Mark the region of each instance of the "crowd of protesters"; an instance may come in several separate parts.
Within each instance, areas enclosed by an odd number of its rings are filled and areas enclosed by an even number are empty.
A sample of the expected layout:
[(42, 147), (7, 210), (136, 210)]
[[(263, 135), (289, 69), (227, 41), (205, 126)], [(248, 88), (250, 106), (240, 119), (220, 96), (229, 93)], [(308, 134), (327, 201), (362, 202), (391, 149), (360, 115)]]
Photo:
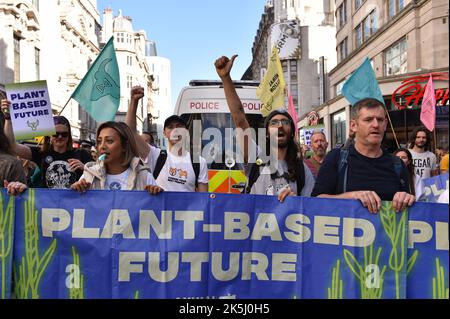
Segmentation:
[[(427, 129), (419, 128), (414, 131), (407, 147), (399, 148), (392, 155), (381, 146), (387, 126), (386, 111), (382, 103), (372, 98), (363, 99), (352, 106), (350, 126), (350, 137), (344, 145), (327, 153), (328, 144), (324, 132), (316, 131), (311, 135), (311, 155), (305, 159), (305, 152), (295, 140), (295, 126), (289, 113), (281, 110), (274, 111), (265, 118), (266, 142), (264, 150), (252, 140), (238, 134), (250, 127), (230, 75), (236, 55), (230, 59), (224, 56), (215, 61), (216, 71), (223, 83), (223, 87), (232, 118), (238, 130), (237, 138), (245, 162), (244, 169), (248, 181), (244, 192), (249, 194), (276, 195), (281, 203), (288, 196), (309, 196), (331, 198), (356, 199), (372, 213), (378, 212), (382, 201), (392, 201), (394, 208), (399, 211), (412, 204), (421, 197), (423, 179), (448, 172), (448, 146), (438, 146), (436, 155), (430, 151), (430, 137)], [(10, 195), (22, 194), (28, 187), (36, 188), (69, 189), (85, 192), (91, 189), (106, 190), (144, 190), (153, 195), (163, 191), (208, 192), (208, 177), (206, 159), (193, 153), (184, 142), (184, 138), (188, 133), (187, 124), (180, 116), (170, 116), (164, 123), (164, 134), (169, 146), (167, 151), (159, 149), (154, 143), (153, 136), (146, 132), (139, 134), (136, 128), (136, 112), (139, 101), (144, 95), (143, 87), (132, 87), (131, 99), (125, 122), (107, 122), (100, 125), (97, 131), (96, 143), (82, 141), (79, 148), (74, 149), (70, 122), (64, 116), (54, 116), (55, 134), (44, 138), (42, 145), (30, 146), (16, 143), (9, 113), (10, 101), (1, 100), (0, 125), (0, 179)], [(263, 151), (270, 151), (269, 160), (261, 161), (260, 156)], [(254, 147), (257, 151), (256, 158), (251, 158), (250, 150)], [(442, 201), (448, 203), (448, 191)]]

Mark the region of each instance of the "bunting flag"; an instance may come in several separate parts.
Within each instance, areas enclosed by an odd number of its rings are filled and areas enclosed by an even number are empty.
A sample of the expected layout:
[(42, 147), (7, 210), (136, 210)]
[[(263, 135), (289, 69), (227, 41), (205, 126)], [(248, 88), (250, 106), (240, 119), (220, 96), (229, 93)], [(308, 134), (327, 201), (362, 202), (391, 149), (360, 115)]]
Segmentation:
[(346, 99), (353, 105), (357, 102), (365, 98), (373, 98), (378, 100), (384, 104), (383, 96), (380, 89), (374, 72), (369, 59), (368, 60), (367, 56), (365, 60), (359, 68), (355, 70), (349, 78), (344, 84), (342, 92)]
[(109, 121), (114, 119), (120, 103), (120, 80), (119, 69), (114, 47), (114, 38), (111, 37), (76, 89), (71, 97), (76, 100), (85, 111), (90, 114), (92, 118), (99, 122)]
[(261, 112), (264, 117), (268, 115), (273, 111), (281, 108), (285, 106), (285, 83), (281, 63), (278, 54), (278, 49), (275, 47), (273, 47), (271, 56), (269, 60), (268, 67), (267, 71), (256, 92), (257, 97), (261, 100), (262, 104)]
[(422, 102), (420, 118), (421, 121), (427, 129), (431, 132), (435, 129), (436, 109), (436, 101), (434, 87), (431, 73), (429, 79), (429, 80), (426, 86)]
[(295, 130), (295, 136), (297, 140), (298, 132), (298, 115), (296, 111), (292, 96), (289, 91), (288, 96), (288, 112), (292, 118), (294, 122)]

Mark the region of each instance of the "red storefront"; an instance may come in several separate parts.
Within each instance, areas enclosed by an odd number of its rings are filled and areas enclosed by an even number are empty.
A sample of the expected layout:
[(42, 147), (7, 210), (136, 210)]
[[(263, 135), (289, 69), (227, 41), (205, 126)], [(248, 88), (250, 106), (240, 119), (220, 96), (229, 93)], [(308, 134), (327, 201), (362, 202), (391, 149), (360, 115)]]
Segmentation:
[[(406, 144), (415, 128), (423, 125), (420, 120), (421, 106), (425, 88), (431, 73), (435, 90), (436, 104), (436, 128), (432, 135), (433, 140), (432, 145), (433, 150), (436, 145), (449, 146), (449, 72), (434, 72), (417, 75), (404, 79), (398, 86), (391, 96), (384, 96), (386, 105), (399, 143)], [(395, 145), (394, 135), (388, 127), (387, 137), (389, 144)]]

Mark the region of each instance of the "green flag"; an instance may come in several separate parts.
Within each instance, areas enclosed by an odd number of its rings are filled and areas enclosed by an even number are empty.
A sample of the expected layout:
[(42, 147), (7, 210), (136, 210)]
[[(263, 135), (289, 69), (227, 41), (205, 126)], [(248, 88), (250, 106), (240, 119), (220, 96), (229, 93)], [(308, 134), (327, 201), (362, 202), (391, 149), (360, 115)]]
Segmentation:
[(120, 103), (120, 75), (113, 42), (114, 38), (112, 36), (78, 86), (71, 97), (76, 100), (85, 111), (90, 114), (92, 118), (99, 122), (109, 121), (114, 119)]

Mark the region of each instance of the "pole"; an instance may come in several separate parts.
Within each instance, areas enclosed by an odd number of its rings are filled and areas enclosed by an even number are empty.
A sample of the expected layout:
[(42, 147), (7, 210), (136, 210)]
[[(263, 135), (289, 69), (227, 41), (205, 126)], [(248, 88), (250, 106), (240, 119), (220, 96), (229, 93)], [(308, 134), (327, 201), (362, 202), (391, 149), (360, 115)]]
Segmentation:
[(71, 99), (71, 97), (69, 97), (69, 98), (63, 107), (59, 112), (57, 115), (60, 116), (69, 103)]
[(398, 142), (398, 140), (396, 136), (395, 130), (394, 130), (392, 122), (388, 111), (385, 105), (385, 109), (388, 119), (388, 120), (390, 124), (391, 129), (393, 133), (394, 137), (397, 147), (398, 148), (400, 148), (400, 146)]
[[(59, 112), (57, 115), (58, 116), (60, 116), (69, 103), (71, 99), (71, 97), (69, 97), (69, 98), (63, 107)], [(38, 142), (36, 146), (37, 147), (39, 147), (44, 140), (46, 138), (41, 138)]]
[(434, 151), (438, 150), (437, 149), (437, 141), (436, 130), (435, 128), (433, 132), (434, 142)]

